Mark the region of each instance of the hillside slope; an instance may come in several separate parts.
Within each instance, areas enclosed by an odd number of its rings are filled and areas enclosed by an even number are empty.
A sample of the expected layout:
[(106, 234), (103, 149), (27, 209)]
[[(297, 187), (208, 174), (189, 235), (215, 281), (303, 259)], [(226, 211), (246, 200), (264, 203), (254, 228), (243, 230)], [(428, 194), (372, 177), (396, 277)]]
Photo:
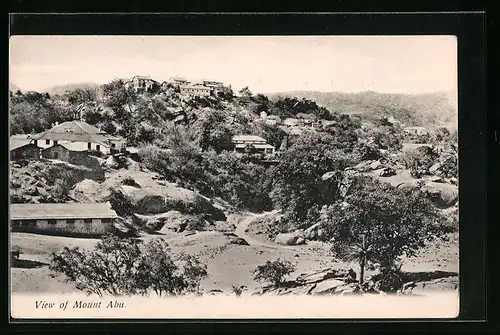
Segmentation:
[(314, 101), (319, 105), (328, 109), (333, 112), (349, 114), (357, 114), (362, 116), (368, 120), (371, 120), (382, 117), (393, 117), (409, 126), (424, 126), (433, 125), (436, 123), (453, 127), (457, 122), (458, 113), (457, 102), (457, 98), (455, 92), (443, 92), (420, 94), (416, 95), (408, 94), (398, 94), (380, 93), (369, 91), (357, 93), (325, 92), (307, 91), (294, 91), (275, 93), (269, 95), (271, 99), (275, 100), (279, 97), (294, 97), (309, 99)]

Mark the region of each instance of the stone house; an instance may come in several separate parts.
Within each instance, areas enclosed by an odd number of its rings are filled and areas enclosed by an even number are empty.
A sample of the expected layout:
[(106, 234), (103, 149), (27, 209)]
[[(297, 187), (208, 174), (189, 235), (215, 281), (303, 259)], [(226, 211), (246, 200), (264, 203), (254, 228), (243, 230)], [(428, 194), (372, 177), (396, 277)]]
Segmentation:
[(12, 143), (11, 141), (10, 148), (10, 159), (13, 161), (24, 159), (29, 160), (40, 160), (40, 148), (34, 144), (30, 143)]
[(159, 83), (151, 78), (147, 76), (134, 76), (131, 80), (125, 83), (125, 87), (134, 89), (136, 92), (145, 91), (150, 91), (159, 86)]
[(194, 85), (182, 86), (180, 88), (182, 94), (186, 94), (200, 96), (209, 96), (211, 95), (213, 90), (212, 88), (197, 84), (198, 85)]

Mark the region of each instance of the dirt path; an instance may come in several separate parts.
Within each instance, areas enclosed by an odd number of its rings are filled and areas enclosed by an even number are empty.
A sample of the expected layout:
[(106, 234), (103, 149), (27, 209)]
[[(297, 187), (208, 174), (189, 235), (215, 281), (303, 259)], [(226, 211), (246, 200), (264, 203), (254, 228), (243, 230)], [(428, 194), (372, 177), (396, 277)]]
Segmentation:
[(248, 234), (247, 235), (247, 230), (251, 223), (260, 218), (277, 213), (277, 211), (272, 211), (268, 212), (265, 212), (261, 214), (255, 214), (249, 213), (248, 216), (241, 220), (236, 227), (234, 233), (239, 237), (244, 239), (248, 242), (250, 246), (261, 247), (277, 250), (275, 249), (297, 249), (290, 246), (285, 246), (274, 243), (269, 243), (259, 240)]

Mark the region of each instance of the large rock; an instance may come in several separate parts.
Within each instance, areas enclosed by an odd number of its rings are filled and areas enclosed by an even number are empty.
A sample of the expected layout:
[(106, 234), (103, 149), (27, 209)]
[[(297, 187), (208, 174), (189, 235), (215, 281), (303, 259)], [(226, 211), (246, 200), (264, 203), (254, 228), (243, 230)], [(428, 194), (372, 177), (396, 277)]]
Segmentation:
[(337, 278), (335, 279), (343, 278), (344, 282), (346, 280), (350, 281), (356, 279), (356, 273), (351, 269), (348, 270), (344, 269), (325, 268), (321, 270), (304, 274), (300, 274), (295, 280), (298, 284), (302, 285), (307, 284), (316, 283), (329, 279)]
[(454, 205), (458, 199), (458, 187), (454, 185), (443, 183), (432, 182), (428, 182), (422, 187), (422, 191), (428, 194), (435, 204), (442, 208), (450, 207)]
[(369, 165), (369, 166), (371, 170), (375, 170), (380, 168), (382, 164), (381, 163), (380, 161), (375, 161), (373, 162)]
[(320, 229), (321, 223), (317, 223), (307, 228), (304, 232), (304, 238), (308, 240), (314, 240), (318, 238), (318, 230)]
[(315, 285), (314, 289), (310, 290), (312, 295), (317, 295), (330, 294), (335, 292), (335, 290), (344, 285), (346, 285), (344, 281), (338, 279), (332, 278), (333, 279), (328, 279), (320, 282), (316, 284)]
[(459, 280), (458, 276), (450, 276), (452, 277), (441, 278), (428, 281), (414, 282), (409, 282), (404, 284), (401, 290), (398, 291), (398, 293), (403, 294), (415, 294), (420, 295), (437, 293), (435, 292), (452, 291), (457, 290), (459, 286)]
[(294, 231), (296, 232), (288, 233), (281, 233), (276, 236), (275, 241), (277, 244), (286, 245), (296, 245), (302, 243), (304, 243), (304, 233), (299, 231)]

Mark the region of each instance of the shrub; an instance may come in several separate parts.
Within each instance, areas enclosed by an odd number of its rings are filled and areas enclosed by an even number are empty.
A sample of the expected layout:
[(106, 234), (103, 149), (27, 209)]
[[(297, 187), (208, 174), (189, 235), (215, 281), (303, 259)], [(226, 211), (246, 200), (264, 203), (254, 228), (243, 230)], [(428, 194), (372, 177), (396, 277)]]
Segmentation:
[(257, 267), (253, 272), (254, 276), (254, 280), (261, 282), (265, 282), (270, 284), (276, 287), (279, 287), (283, 285), (286, 276), (294, 272), (295, 271), (295, 267), (291, 262), (287, 261), (282, 261), (278, 259), (274, 261), (266, 261), (266, 263)]
[(148, 295), (153, 292), (160, 296), (165, 295), (179, 295), (194, 288), (198, 289), (200, 280), (207, 276), (206, 267), (192, 256), (185, 260), (182, 269), (174, 261), (170, 255), (170, 251), (166, 242), (161, 239), (156, 239), (144, 244), (140, 240), (131, 238), (120, 239), (114, 236), (106, 236), (101, 239), (92, 251), (83, 251), (77, 247), (64, 249), (61, 253), (52, 255), (52, 260), (49, 267), (52, 272), (64, 274), (67, 281), (75, 284), (76, 288), (84, 291), (88, 294), (96, 294), (100, 296), (107, 294), (115, 296), (132, 295), (138, 294), (143, 295)]

